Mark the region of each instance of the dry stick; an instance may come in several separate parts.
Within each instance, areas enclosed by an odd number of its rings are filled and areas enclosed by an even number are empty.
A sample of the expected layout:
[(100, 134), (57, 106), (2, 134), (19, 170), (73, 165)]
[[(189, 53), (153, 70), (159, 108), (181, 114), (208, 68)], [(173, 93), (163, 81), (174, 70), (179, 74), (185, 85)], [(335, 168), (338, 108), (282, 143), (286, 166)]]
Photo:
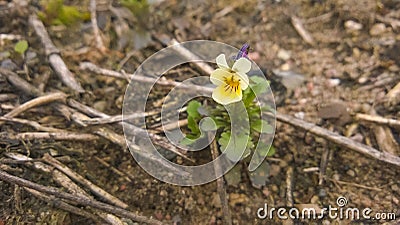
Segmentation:
[[(153, 83), (164, 86), (178, 87), (178, 88), (193, 92), (203, 92), (206, 90), (211, 93), (213, 89), (196, 85), (184, 84), (180, 82), (170, 80), (166, 80), (156, 79), (140, 75), (127, 74), (125, 75), (116, 71), (101, 68), (94, 64), (89, 62), (84, 62), (80, 63), (80, 69), (83, 70), (87, 70), (97, 74), (109, 76), (118, 78), (122, 79), (126, 79), (126, 75), (128, 75), (131, 80), (131, 81), (135, 81), (149, 83)], [(202, 66), (204, 66), (204, 70), (202, 71), (208, 71), (212, 68), (206, 64)]]
[[(294, 170), (292, 166), (290, 166), (287, 168), (286, 177), (286, 207), (290, 207), (289, 208), (293, 207), (294, 203), (293, 197), (294, 177)], [(294, 224), (293, 219), (290, 217), (288, 217), (287, 223), (284, 224)]]
[(291, 18), (291, 22), (293, 26), (295, 29), (303, 39), (305, 42), (311, 45), (314, 45), (315, 43), (314, 39), (313, 38), (310, 34), (304, 27), (302, 22), (299, 17), (293, 16)]
[[(195, 162), (194, 160), (185, 155), (186, 151), (177, 147), (174, 145), (168, 142), (168, 140), (164, 137), (157, 135), (158, 134), (149, 133), (145, 130), (141, 128), (135, 126), (131, 124), (126, 123), (125, 125), (129, 127), (129, 129), (139, 136), (147, 136), (157, 145), (178, 155), (191, 162)], [(88, 115), (92, 116), (96, 116), (106, 118), (110, 117), (109, 115), (105, 114), (94, 109), (90, 107), (76, 101), (72, 99), (71, 99), (67, 101), (69, 106), (70, 106)], [(118, 123), (121, 124), (125, 122), (123, 122)]]
[(2, 133), (0, 136), (7, 139), (14, 140), (34, 140), (43, 139), (58, 140), (62, 140), (69, 141), (67, 140), (80, 141), (92, 141), (97, 140), (100, 138), (98, 136), (91, 134), (80, 133), (68, 132), (51, 132), (53, 133), (47, 132), (27, 132), (23, 133), (14, 134), (6, 133)]
[(50, 132), (63, 132), (63, 130), (61, 129), (50, 127), (43, 126), (38, 123), (39, 122), (27, 120), (26, 119), (14, 118), (9, 118), (1, 116), (0, 117), (0, 121), (5, 121), (9, 122), (18, 123), (31, 126), (32, 127), (39, 131)]
[(324, 175), (325, 177), (327, 166), (328, 168), (329, 159), (331, 152), (331, 148), (327, 147), (329, 148), (324, 149), (322, 154), (320, 163), (319, 172), (319, 185), (322, 185), (324, 180)]
[(318, 136), (326, 139), (338, 145), (358, 152), (369, 156), (384, 162), (392, 164), (400, 167), (400, 158), (386, 152), (382, 152), (375, 149), (371, 147), (335, 133), (311, 123), (306, 122), (302, 120), (277, 112), (276, 115), (277, 120), (289, 124), (293, 126), (304, 130)]
[(43, 95), (43, 91), (42, 93), (41, 91), (30, 84), (23, 79), (18, 76), (18, 75), (11, 71), (0, 67), (0, 74), (6, 77), (9, 83), (10, 83), (18, 89), (23, 91), (25, 93), (30, 96), (35, 96), (35, 97)]
[(74, 77), (74, 75), (70, 72), (68, 68), (65, 64), (60, 55), (60, 51), (55, 47), (50, 38), (42, 22), (37, 18), (36, 14), (34, 14), (29, 17), (29, 22), (34, 29), (36, 33), (40, 38), (41, 41), (44, 46), (46, 54), (51, 65), (54, 70), (64, 84), (73, 90), (79, 93), (85, 92), (79, 83)]
[[(4, 75), (7, 78), (8, 82), (12, 84), (12, 85), (26, 94), (30, 96), (36, 97), (41, 96), (46, 94), (37, 88), (33, 86), (29, 83), (23, 79), (21, 78), (15, 73), (9, 70), (4, 69), (0, 68), (0, 74)], [(53, 104), (58, 111), (68, 120), (70, 119), (71, 111), (73, 109), (70, 109), (64, 105), (57, 103), (53, 103)]]
[(157, 134), (158, 134), (163, 132), (172, 130), (177, 129), (188, 124), (188, 120), (186, 119), (181, 119), (183, 120), (179, 120), (176, 122), (171, 123), (160, 126), (153, 128), (151, 129), (155, 129), (150, 132)]
[(378, 123), (378, 124), (391, 126), (391, 127), (395, 128), (400, 129), (400, 121), (398, 120), (385, 118), (380, 116), (358, 113), (355, 115), (355, 119), (363, 121)]
[(96, 0), (90, 0), (90, 7), (91, 21), (93, 32), (94, 37), (95, 35), (96, 44), (96, 48), (100, 50), (101, 52), (105, 52), (106, 50), (100, 34), (100, 31), (97, 24), (97, 19), (96, 4)]
[(382, 192), (382, 189), (380, 188), (375, 187), (371, 187), (355, 183), (353, 183), (337, 180), (330, 178), (324, 177), (331, 181), (336, 183), (345, 185), (352, 186), (359, 188), (368, 189), (366, 190), (371, 190), (375, 191)]
[(96, 185), (85, 179), (85, 178), (71, 170), (71, 169), (64, 165), (60, 162), (48, 154), (43, 155), (43, 160), (53, 166), (67, 175), (72, 179), (79, 183), (88, 188), (94, 193), (100, 197), (105, 199), (108, 202), (122, 208), (126, 208), (129, 206), (128, 205), (112, 195), (107, 192)]
[[(18, 153), (14, 153), (10, 152), (11, 153), (5, 153), (7, 157), (17, 160), (25, 162), (25, 163), (31, 161), (34, 168), (43, 172), (47, 173), (51, 173), (52, 176), (55, 181), (60, 185), (65, 188), (71, 193), (75, 195), (79, 195), (85, 197), (93, 199), (93, 197), (88, 194), (80, 187), (76, 184), (66, 175), (53, 167), (48, 165), (41, 162), (35, 162), (34, 159), (28, 157), (24, 155)], [(115, 224), (115, 221), (119, 221), (118, 220), (122, 223), (119, 219), (112, 215), (111, 214), (107, 215), (103, 213), (99, 212), (98, 215), (102, 218), (107, 221), (111, 224)]]
[[(25, 111), (37, 106), (47, 104), (56, 101), (65, 100), (67, 96), (63, 93), (52, 93), (50, 94), (38, 97), (27, 102), (14, 108), (13, 110), (4, 115), (4, 117), (12, 118), (20, 114)], [(0, 121), (0, 125), (4, 124)]]
[[(232, 223), (232, 219), (229, 207), (226, 190), (223, 177), (219, 177), (216, 182), (217, 184), (217, 189), (220, 199), (222, 207), (224, 218), (224, 223), (227, 225), (231, 225)], [(218, 156), (219, 155), (217, 146), (216, 139), (213, 139), (212, 143), (210, 146), (212, 157), (214, 161)], [(221, 170), (221, 166), (217, 163), (214, 163), (214, 166), (215, 174), (222, 174)], [(214, 138), (209, 133), (209, 139)]]
[(96, 224), (100, 224), (104, 223), (104, 220), (93, 214), (86, 211), (82, 209), (69, 204), (63, 201), (58, 198), (51, 195), (45, 195), (40, 192), (33, 189), (27, 188), (23, 188), (39, 199), (48, 203), (52, 206), (77, 215), (90, 219), (96, 223)]
[(1, 170), (0, 171), (0, 179), (6, 182), (29, 188), (51, 195), (64, 199), (72, 201), (85, 206), (89, 206), (110, 213), (123, 217), (131, 219), (135, 221), (150, 224), (159, 225), (164, 224), (160, 221), (135, 214), (124, 209), (94, 200), (80, 196), (78, 196), (61, 191), (58, 189), (53, 187), (49, 187), (37, 184), (27, 180), (9, 174)]

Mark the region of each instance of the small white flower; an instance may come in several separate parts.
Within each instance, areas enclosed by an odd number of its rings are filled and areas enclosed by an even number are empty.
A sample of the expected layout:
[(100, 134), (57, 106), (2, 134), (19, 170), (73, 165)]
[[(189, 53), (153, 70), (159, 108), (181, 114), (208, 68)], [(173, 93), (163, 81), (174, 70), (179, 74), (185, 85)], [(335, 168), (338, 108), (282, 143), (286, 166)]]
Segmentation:
[(224, 54), (221, 54), (216, 58), (216, 62), (219, 68), (213, 71), (210, 76), (210, 81), (217, 86), (214, 90), (212, 94), (212, 98), (217, 102), (224, 105), (240, 101), (242, 98), (242, 90), (246, 90), (249, 84), (249, 79), (247, 75), (251, 68), (251, 63), (248, 59), (243, 57), (236, 60), (231, 69), (228, 65)]

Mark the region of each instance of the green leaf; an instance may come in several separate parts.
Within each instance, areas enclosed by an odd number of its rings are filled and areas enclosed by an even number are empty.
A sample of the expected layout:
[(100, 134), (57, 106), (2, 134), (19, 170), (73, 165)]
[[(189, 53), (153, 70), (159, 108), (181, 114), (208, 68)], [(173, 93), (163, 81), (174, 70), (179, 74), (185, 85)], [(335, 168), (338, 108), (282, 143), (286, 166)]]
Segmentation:
[(267, 87), (269, 86), (269, 82), (265, 79), (261, 77), (256, 76), (252, 76), (250, 79), (255, 83), (250, 83), (250, 86), (253, 91), (255, 94), (256, 95), (260, 95), (266, 92), (267, 92)]
[(192, 119), (197, 119), (201, 117), (200, 112), (199, 114), (198, 110), (201, 105), (201, 103), (195, 100), (193, 100), (189, 102), (187, 106), (187, 110), (186, 110), (188, 114), (188, 116), (194, 118)]
[(241, 174), (242, 164), (236, 164), (229, 172), (224, 175), (224, 177), (228, 185), (237, 187), (238, 185), (241, 181)]
[(207, 117), (203, 119), (202, 119), (200, 123), (200, 129), (204, 131), (213, 131), (218, 129), (217, 125), (212, 118)]
[(192, 134), (197, 135), (195, 134), (200, 134), (200, 130), (196, 120), (193, 117), (189, 116), (188, 119), (188, 125), (187, 125), (190, 130), (191, 130)]
[(249, 177), (252, 183), (253, 187), (260, 189), (263, 186), (265, 186), (269, 176), (270, 172), (270, 167), (267, 161), (264, 161), (257, 169), (251, 172), (249, 172)]
[(23, 40), (19, 41), (15, 44), (14, 49), (17, 52), (22, 55), (23, 55), (28, 48), (28, 42), (26, 40)]
[(252, 129), (260, 133), (265, 133), (272, 134), (274, 129), (267, 121), (263, 120), (257, 120), (253, 122), (251, 126)]
[(259, 142), (260, 147), (257, 147), (257, 151), (256, 153), (262, 158), (271, 156), (275, 154), (275, 149), (272, 145), (268, 145), (263, 142)]
[(241, 160), (243, 156), (247, 157), (250, 153), (250, 149), (247, 148), (249, 137), (243, 134), (231, 134), (231, 132), (223, 132), (220, 137), (218, 141), (219, 144), (222, 152), (225, 153), (228, 159), (234, 162), (239, 160), (240, 158)]

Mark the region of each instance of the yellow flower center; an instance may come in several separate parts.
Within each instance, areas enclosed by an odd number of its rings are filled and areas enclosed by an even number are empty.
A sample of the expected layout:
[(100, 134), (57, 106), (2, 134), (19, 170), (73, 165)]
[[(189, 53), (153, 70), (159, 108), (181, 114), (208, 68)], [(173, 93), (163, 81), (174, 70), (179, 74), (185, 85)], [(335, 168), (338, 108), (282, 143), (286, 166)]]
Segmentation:
[(242, 91), (240, 89), (240, 79), (236, 79), (234, 75), (229, 76), (231, 77), (224, 77), (223, 76), (225, 85), (224, 87), (226, 92), (231, 92), (233, 91), (237, 93), (238, 91)]

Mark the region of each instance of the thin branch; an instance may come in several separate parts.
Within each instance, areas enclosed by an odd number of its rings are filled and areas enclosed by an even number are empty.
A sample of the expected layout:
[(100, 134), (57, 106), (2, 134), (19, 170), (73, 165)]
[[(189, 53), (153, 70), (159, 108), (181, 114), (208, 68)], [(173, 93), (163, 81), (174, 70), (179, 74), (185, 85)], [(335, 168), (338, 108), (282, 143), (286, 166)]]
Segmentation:
[(390, 126), (394, 128), (400, 129), (400, 121), (398, 120), (385, 118), (380, 116), (375, 115), (371, 115), (359, 113), (358, 112), (355, 116), (356, 119), (362, 121), (377, 123), (382, 125), (386, 125)]
[(65, 64), (60, 55), (60, 52), (52, 42), (47, 32), (43, 23), (37, 18), (36, 14), (32, 14), (29, 18), (29, 23), (34, 29), (36, 33), (40, 38), (41, 41), (44, 46), (46, 54), (52, 67), (63, 83), (70, 88), (75, 91), (79, 93), (83, 93), (85, 91)]
[(29, 188), (51, 195), (64, 199), (72, 201), (85, 206), (89, 206), (110, 213), (123, 217), (131, 219), (138, 222), (157, 225), (161, 225), (164, 224), (160, 221), (142, 216), (136, 214), (121, 208), (107, 204), (94, 200), (80, 196), (78, 196), (61, 191), (59, 189), (52, 187), (43, 186), (7, 173), (1, 170), (0, 171), (0, 179), (6, 182)]
[(295, 29), (303, 39), (305, 42), (311, 45), (314, 45), (315, 43), (314, 39), (313, 38), (310, 34), (304, 27), (303, 22), (300, 20), (301, 19), (295, 16), (292, 16), (291, 18), (291, 22), (293, 26)]
[(69, 204), (56, 197), (52, 195), (45, 195), (40, 192), (33, 189), (27, 188), (23, 188), (27, 191), (39, 199), (48, 203), (52, 206), (77, 215), (90, 219), (98, 224), (101, 224), (105, 222), (102, 218), (99, 217), (82, 209)]
[(61, 129), (50, 127), (43, 126), (37, 122), (24, 119), (16, 118), (9, 118), (2, 116), (0, 116), (0, 121), (5, 121), (9, 122), (18, 123), (30, 126), (34, 128), (39, 131), (50, 132), (62, 132), (63, 130)]
[[(136, 74), (137, 75), (130, 74), (125, 75), (116, 71), (101, 68), (94, 64), (89, 62), (84, 62), (80, 63), (80, 70), (85, 70), (102, 75), (104, 75), (118, 78), (122, 79), (126, 79), (126, 75), (133, 81), (136, 81), (148, 83), (154, 83), (159, 85), (166, 86), (177, 87), (177, 88), (186, 90), (192, 92), (204, 92), (207, 88), (210, 93), (211, 93), (213, 89), (196, 85), (184, 84), (183, 83), (171, 80), (163, 79), (159, 79), (157, 80), (153, 78), (140, 75)], [(205, 70), (203, 71), (212, 71), (212, 68), (206, 64), (197, 65)]]
[[(55, 101), (61, 101), (59, 100), (65, 101), (65, 100), (67, 96), (63, 93), (58, 92), (56, 93), (52, 93), (47, 95), (41, 96), (24, 103), (24, 104), (18, 106), (11, 111), (4, 115), (4, 117), (12, 118), (32, 108), (40, 105), (44, 105)], [(0, 125), (4, 123), (0, 122)]]
[(53, 166), (67, 175), (72, 179), (88, 188), (94, 193), (108, 202), (122, 208), (126, 208), (129, 206), (128, 205), (96, 185), (89, 181), (66, 166), (48, 154), (43, 155), (43, 160), (47, 163)]
[(277, 112), (276, 115), (277, 120), (291, 125), (306, 131), (323, 138), (338, 145), (339, 146), (353, 150), (360, 153), (393, 165), (400, 166), (400, 158), (389, 153), (379, 151), (371, 147), (355, 141), (351, 139), (340, 135), (311, 123)]
[[(156, 134), (150, 133), (143, 129), (130, 124), (123, 122), (118, 123), (121, 124), (125, 123), (124, 125), (132, 132), (136, 135), (140, 137), (148, 137), (157, 145), (178, 155), (191, 162), (195, 162), (194, 160), (185, 155), (186, 151), (183, 149), (177, 147), (169, 142), (167, 138), (161, 136)], [(111, 117), (90, 107), (71, 99), (67, 103), (72, 107), (88, 115), (92, 116), (96, 116), (104, 118), (108, 118)]]
[[(60, 185), (68, 190), (69, 193), (76, 195), (83, 196), (92, 199), (94, 198), (88, 194), (80, 187), (76, 184), (66, 175), (60, 171), (49, 165), (45, 164), (42, 162), (38, 162), (34, 159), (28, 157), (22, 154), (9, 152), (10, 153), (5, 153), (7, 157), (9, 157), (17, 161), (25, 162), (32, 162), (33, 167), (38, 170), (42, 172), (51, 174), (53, 179)], [(120, 224), (123, 222), (120, 219), (111, 214), (107, 214), (100, 212), (96, 212), (100, 217), (107, 221), (111, 224), (115, 224), (116, 220)]]
[(96, 0), (90, 0), (90, 7), (91, 21), (93, 32), (96, 42), (96, 48), (100, 50), (101, 52), (105, 52), (107, 50), (102, 40), (100, 31), (97, 24), (97, 19), (96, 4)]
[(57, 140), (72, 141), (70, 140), (77, 141), (92, 141), (100, 139), (97, 135), (81, 133), (67, 132), (26, 132), (24, 133), (19, 133), (15, 134), (7, 133), (1, 133), (0, 135), (2, 139), (15, 140), (36, 140), (40, 139)]
[[(227, 225), (232, 225), (232, 219), (229, 207), (226, 190), (224, 183), (224, 180), (222, 175), (221, 177), (217, 178), (217, 189), (221, 203), (224, 217), (224, 223)], [(216, 139), (213, 139), (212, 143), (210, 146), (212, 157), (215, 162), (216, 157), (217, 159), (219, 154), (218, 151), (218, 147), (216, 141)], [(214, 166), (215, 174), (222, 174), (220, 164), (214, 162)], [(209, 139), (213, 138), (211, 137), (213, 136), (209, 135)]]

